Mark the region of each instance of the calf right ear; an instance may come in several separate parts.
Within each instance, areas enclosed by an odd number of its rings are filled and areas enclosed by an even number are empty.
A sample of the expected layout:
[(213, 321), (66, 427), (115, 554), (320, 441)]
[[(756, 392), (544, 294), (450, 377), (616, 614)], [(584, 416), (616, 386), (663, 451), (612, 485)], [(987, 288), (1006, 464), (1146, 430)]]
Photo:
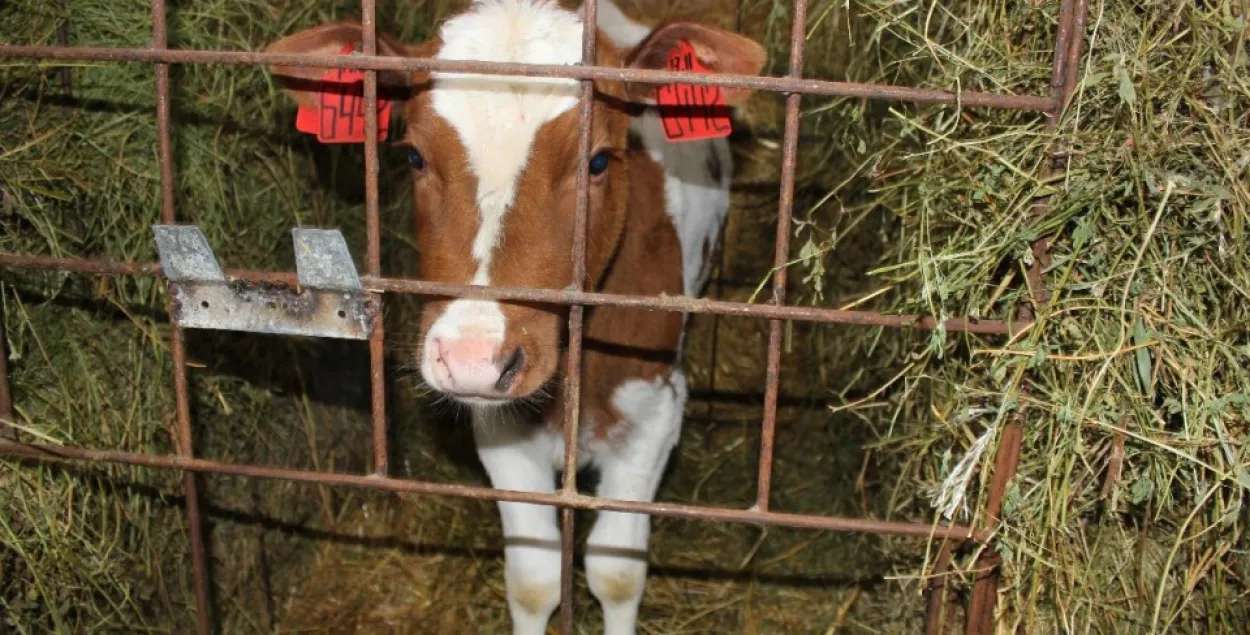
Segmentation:
[[(666, 70), (668, 55), (680, 41), (684, 41), (691, 45), (701, 64), (708, 72), (747, 75), (758, 75), (766, 60), (766, 51), (760, 44), (743, 36), (706, 25), (689, 22), (672, 22), (656, 28), (628, 54), (627, 65), (632, 68), (655, 70)], [(628, 86), (630, 97), (644, 103), (654, 103), (655, 93), (654, 86), (631, 82)], [(746, 100), (752, 93), (752, 89), (726, 88), (724, 92), (727, 105), (734, 106)]]
[[(265, 49), (264, 53), (330, 55), (340, 55), (349, 44), (355, 52), (363, 50), (362, 39), (362, 27), (359, 22), (346, 21), (321, 25), (286, 37), (271, 44)], [(270, 65), (270, 71), (281, 78), (289, 95), (302, 107), (315, 108), (317, 104), (318, 83), (329, 69), (324, 67), (285, 65)], [(380, 32), (377, 36), (377, 55), (382, 56), (404, 57), (413, 55), (417, 47), (410, 47)], [(378, 87), (401, 88), (411, 85), (412, 79), (408, 73), (397, 71), (378, 71)]]

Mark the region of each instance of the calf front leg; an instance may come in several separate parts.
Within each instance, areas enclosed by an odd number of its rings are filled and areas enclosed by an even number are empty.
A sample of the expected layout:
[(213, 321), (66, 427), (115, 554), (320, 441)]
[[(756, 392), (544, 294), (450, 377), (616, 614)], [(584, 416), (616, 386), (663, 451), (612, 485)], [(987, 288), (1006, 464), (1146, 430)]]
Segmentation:
[[(501, 501), (498, 505), (505, 541), (505, 584), (514, 635), (543, 635), (551, 614), (560, 602), (560, 533), (554, 507)], [(494, 487), (501, 489), (552, 493), (555, 485), (551, 441), (541, 428), (497, 420), (487, 414), (474, 414), (474, 429), (478, 452)]]
[[(679, 437), (686, 394), (685, 378), (678, 370), (669, 377), (649, 382), (635, 379), (626, 381), (614, 393), (613, 404), (622, 417), (624, 438), (611, 441), (595, 453), (601, 474), (597, 495), (607, 498), (636, 501), (652, 501), (671, 452)], [(599, 514), (587, 542), (585, 564), (589, 586), (604, 610), (605, 635), (633, 635), (636, 629), (637, 614), (645, 586), (650, 520), (648, 515), (606, 511)]]

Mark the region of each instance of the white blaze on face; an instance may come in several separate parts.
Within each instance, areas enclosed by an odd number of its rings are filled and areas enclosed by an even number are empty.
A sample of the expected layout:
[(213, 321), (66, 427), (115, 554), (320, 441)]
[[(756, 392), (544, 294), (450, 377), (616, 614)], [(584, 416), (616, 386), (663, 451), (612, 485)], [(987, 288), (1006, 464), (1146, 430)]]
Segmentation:
[[(470, 253), (477, 267), (471, 284), (489, 285), (492, 256), (500, 241), (504, 218), (514, 204), (518, 178), (527, 165), (538, 129), (577, 104), (580, 85), (571, 79), (497, 76), (450, 73), (432, 73), (431, 105), (434, 111), (452, 125), (466, 151), (470, 168), (479, 183), (476, 198), (479, 224)], [(466, 12), (446, 22), (440, 32), (441, 46), (437, 59), (549, 64), (576, 64), (581, 60), (582, 22), (579, 15), (564, 10), (548, 0), (479, 0)], [(505, 335), (505, 318), (497, 301), (454, 300), (426, 334), (425, 354), (420, 366), (427, 382), (433, 384), (430, 368), (436, 351), (431, 344), (436, 338), (445, 342), (462, 338), (485, 338), (499, 346)]]
[[(487, 284), (492, 251), (499, 241), (504, 217), (514, 202), (518, 177), (528, 162), (534, 140), (540, 127), (576, 105), (579, 92), (577, 81), (568, 79), (433, 73), (432, 108), (452, 125), (467, 151), (470, 167), (478, 180), (479, 229), (472, 245), (472, 256), (479, 267), (474, 283)], [(484, 0), (475, 4), (469, 11), (448, 21), (441, 30), (442, 46), (437, 58), (449, 60), (474, 60), (547, 64), (577, 64), (581, 57), (582, 23), (580, 17), (551, 3), (534, 0)]]

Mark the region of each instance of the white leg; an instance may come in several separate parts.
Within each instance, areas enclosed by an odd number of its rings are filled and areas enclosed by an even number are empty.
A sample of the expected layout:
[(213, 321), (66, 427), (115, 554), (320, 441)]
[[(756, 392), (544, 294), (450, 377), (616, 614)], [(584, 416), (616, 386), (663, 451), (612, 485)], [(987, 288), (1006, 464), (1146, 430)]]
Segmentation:
[[(685, 378), (676, 370), (669, 381), (627, 380), (614, 394), (613, 403), (624, 417), (628, 432), (622, 443), (596, 450), (596, 462), (602, 473), (597, 495), (608, 498), (636, 501), (652, 501), (670, 454), (678, 440), (686, 394)], [(650, 519), (647, 515), (605, 511), (599, 514), (586, 546), (585, 565), (590, 589), (603, 607), (606, 635), (634, 635), (637, 615), (645, 586)]]
[[(500, 501), (499, 506), (505, 542), (505, 582), (514, 635), (543, 635), (551, 614), (560, 602), (560, 532), (554, 507)], [(553, 440), (541, 427), (512, 423), (486, 413), (474, 413), (474, 429), (478, 453), (495, 488), (539, 492), (554, 492), (555, 472), (552, 462)]]

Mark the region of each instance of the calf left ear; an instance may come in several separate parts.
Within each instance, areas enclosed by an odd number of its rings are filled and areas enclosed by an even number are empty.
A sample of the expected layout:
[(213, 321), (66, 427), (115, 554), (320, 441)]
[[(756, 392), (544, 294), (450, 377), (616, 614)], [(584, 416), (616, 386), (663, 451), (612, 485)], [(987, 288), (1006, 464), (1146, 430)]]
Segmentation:
[[(265, 53), (327, 55), (343, 54), (346, 47), (358, 51), (362, 49), (362, 25), (355, 21), (341, 21), (317, 26), (280, 39), (266, 47)], [(287, 93), (302, 107), (316, 108), (318, 103), (317, 93), (321, 91), (320, 80), (331, 69), (306, 66), (277, 64), (269, 67), (272, 73), (281, 78)], [(420, 48), (406, 45), (383, 33), (377, 33), (377, 55), (395, 57), (418, 56)], [(377, 75), (379, 88), (393, 89), (406, 87), (412, 83), (413, 78), (404, 72), (392, 71), (380, 71)]]
[[(628, 55), (626, 66), (631, 68), (661, 70), (666, 68), (670, 53), (683, 40), (692, 46), (701, 65), (711, 73), (758, 75), (766, 59), (766, 53), (763, 47), (754, 41), (740, 35), (713, 27), (691, 22), (673, 22), (657, 28)], [(646, 103), (655, 103), (655, 84), (629, 83), (627, 90), (631, 99)], [(725, 88), (724, 92), (727, 105), (733, 106), (745, 101), (754, 91), (749, 89)]]

